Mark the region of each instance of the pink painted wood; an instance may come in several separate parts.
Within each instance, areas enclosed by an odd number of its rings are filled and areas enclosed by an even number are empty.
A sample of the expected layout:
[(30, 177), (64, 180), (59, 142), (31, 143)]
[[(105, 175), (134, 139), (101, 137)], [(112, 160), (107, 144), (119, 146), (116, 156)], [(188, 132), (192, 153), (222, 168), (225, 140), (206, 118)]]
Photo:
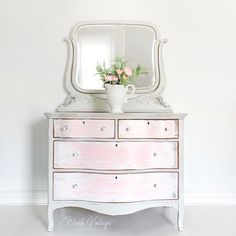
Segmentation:
[(119, 138), (177, 138), (178, 136), (178, 120), (119, 120)]
[(96, 169), (108, 169), (112, 170), (123, 169), (137, 169), (160, 168), (178, 168), (178, 142), (105, 142), (72, 142), (54, 141), (54, 168), (73, 168)]
[(79, 138), (114, 138), (114, 120), (69, 120), (55, 119), (54, 122), (54, 137), (60, 137)]
[(103, 174), (81, 173), (54, 173), (54, 200), (80, 200), (100, 202), (128, 202), (150, 200), (161, 200), (178, 199), (178, 173), (160, 173), (123, 174)]

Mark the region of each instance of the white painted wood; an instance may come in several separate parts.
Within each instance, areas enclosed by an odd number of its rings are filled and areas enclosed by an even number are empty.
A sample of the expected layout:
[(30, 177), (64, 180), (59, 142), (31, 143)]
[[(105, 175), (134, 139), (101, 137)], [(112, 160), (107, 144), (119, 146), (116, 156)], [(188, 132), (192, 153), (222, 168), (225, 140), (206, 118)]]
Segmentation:
[(53, 211), (51, 204), (50, 204), (53, 200), (53, 171), (52, 173), (53, 167), (53, 129), (53, 120), (51, 119), (49, 119), (49, 126), (48, 141), (49, 139), (48, 150), (49, 154), (48, 155), (48, 166), (49, 170), (48, 181), (48, 231), (53, 231), (54, 223)]
[(178, 212), (178, 218), (177, 222), (178, 228), (179, 231), (183, 231), (183, 227), (184, 209), (184, 148), (183, 150), (184, 146), (184, 124), (183, 120), (180, 120), (179, 123), (179, 138), (180, 136), (179, 143), (179, 193)]
[(81, 173), (54, 173), (54, 200), (64, 200), (68, 201), (73, 200), (79, 200), (99, 202), (132, 202), (136, 201), (159, 200), (172, 200), (178, 198), (178, 173), (163, 173), (152, 173), (130, 174), (103, 174)]
[[(73, 28), (71, 38), (66, 39), (69, 48), (69, 52), (66, 73), (65, 85), (68, 95), (63, 104), (58, 107), (56, 113), (45, 113), (49, 120), (49, 178), (48, 207), (49, 231), (53, 231), (53, 213), (55, 209), (62, 207), (81, 207), (105, 214), (116, 215), (128, 214), (152, 207), (174, 207), (178, 212), (177, 226), (179, 230), (183, 230), (183, 120), (186, 114), (174, 114), (171, 109), (163, 100), (161, 96), (165, 83), (165, 76), (162, 59), (162, 47), (166, 40), (161, 40), (156, 27), (145, 23), (135, 22), (109, 22), (105, 23), (118, 26), (125, 25), (133, 26), (137, 24), (144, 27), (152, 27), (155, 33), (155, 42), (153, 46), (153, 64), (155, 68), (155, 79), (154, 86), (143, 90), (137, 90), (132, 99), (125, 105), (123, 110), (130, 113), (116, 114), (104, 113), (110, 110), (105, 95), (103, 91), (83, 91), (78, 87), (76, 74), (77, 68), (77, 37), (80, 27), (87, 24), (104, 24), (104, 22), (91, 22), (77, 25)], [(150, 154), (155, 152), (157, 146), (159, 159), (154, 161)], [(119, 148), (111, 147), (118, 142)], [(82, 124), (80, 120), (86, 120), (86, 123)]]
[(135, 119), (133, 120), (142, 119), (146, 120), (155, 119), (159, 119), (163, 120), (168, 119), (166, 120), (175, 119), (183, 119), (188, 115), (185, 113), (154, 113), (156, 112), (148, 113), (141, 113), (143, 112), (137, 113), (121, 113), (117, 114), (94, 112), (46, 112), (45, 115), (48, 119), (61, 119), (59, 118), (66, 119), (116, 119)]
[[(82, 207), (106, 214), (115, 215), (129, 214), (144, 209), (155, 206), (159, 206), (174, 207), (178, 212), (177, 223), (179, 231), (183, 229), (183, 121), (185, 114), (130, 113), (120, 114), (96, 113), (46, 113), (50, 121), (49, 144), (49, 193), (48, 206), (49, 230), (53, 231), (53, 211), (58, 208), (62, 207), (71, 206)], [(72, 130), (64, 137), (54, 137), (52, 124), (59, 119), (68, 121), (99, 120), (99, 126), (113, 120), (114, 125), (113, 129), (114, 135), (113, 139), (106, 138), (94, 137), (91, 135), (97, 135), (97, 131), (90, 128), (90, 133), (89, 138), (71, 138), (71, 132), (76, 132)], [(154, 131), (158, 134), (149, 136), (146, 140), (147, 131), (137, 132), (129, 140), (118, 136), (120, 126), (119, 121), (125, 121), (137, 128), (143, 130), (148, 129), (147, 121), (155, 125), (151, 128), (159, 127)], [(156, 149), (154, 148), (158, 148), (162, 156), (162, 162), (151, 161), (150, 156)], [(154, 180), (158, 180), (158, 184), (163, 188), (168, 186), (169, 190), (161, 190), (160, 194), (151, 191), (155, 188)], [(166, 137), (162, 133), (163, 122), (167, 124), (171, 135)], [(172, 183), (167, 183), (171, 178), (159, 178), (160, 175), (179, 176), (177, 185), (176, 178), (172, 179)], [(167, 200), (162, 200), (160, 195), (165, 196)], [(53, 189), (53, 175), (56, 176)], [(170, 167), (168, 170), (163, 168), (165, 165)], [(84, 158), (76, 161), (72, 158)], [(144, 178), (135, 178), (135, 176), (141, 176)], [(81, 189), (74, 190), (77, 188), (76, 183)], [(75, 152), (82, 156), (77, 155), (73, 156)], [(150, 184), (151, 182), (152, 188), (149, 190)], [(172, 190), (172, 198), (169, 198)], [(51, 198), (53, 194), (56, 199)], [(157, 178), (152, 177), (158, 174)], [(154, 140), (155, 137), (159, 137), (158, 139)], [(118, 179), (113, 178), (117, 175)], [(117, 148), (114, 144), (118, 144)], [(168, 160), (164, 165), (164, 161)], [(80, 132), (75, 135), (80, 135)], [(139, 161), (136, 160), (137, 156)]]
[(66, 141), (54, 141), (54, 168), (70, 168), (110, 170), (135, 169), (167, 168), (178, 168), (178, 142), (113, 142), (106, 142), (102, 141), (98, 142), (92, 142), (82, 141), (78, 142)]
[(107, 112), (109, 109), (104, 90), (84, 90), (78, 86), (77, 80), (78, 64), (77, 57), (78, 51), (78, 36), (80, 29), (86, 26), (107, 25), (115, 27), (127, 26), (132, 27), (138, 26), (152, 29), (154, 33), (154, 41), (152, 57), (151, 59), (154, 67), (154, 82), (153, 86), (137, 90), (136, 95), (133, 99), (130, 99), (128, 103), (124, 105), (124, 112), (141, 112), (172, 112), (171, 108), (163, 101), (161, 94), (165, 85), (165, 75), (162, 58), (162, 48), (167, 39), (161, 40), (157, 27), (152, 24), (142, 22), (122, 21), (105, 21), (101, 22), (97, 21), (95, 22), (86, 22), (75, 25), (72, 31), (72, 35), (64, 40), (68, 43), (68, 58), (66, 72), (65, 85), (68, 95), (63, 104), (58, 107), (56, 111), (90, 111)]

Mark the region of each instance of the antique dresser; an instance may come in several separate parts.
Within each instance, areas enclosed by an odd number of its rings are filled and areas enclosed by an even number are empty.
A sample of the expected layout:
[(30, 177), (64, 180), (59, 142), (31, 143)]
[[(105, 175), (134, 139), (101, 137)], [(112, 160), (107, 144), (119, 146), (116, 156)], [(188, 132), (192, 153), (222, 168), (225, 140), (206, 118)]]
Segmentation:
[[(177, 211), (177, 225), (179, 230), (183, 230), (183, 196), (184, 192), (183, 177), (183, 125), (185, 114), (181, 113), (173, 113), (170, 107), (165, 104), (161, 96), (165, 84), (165, 80), (161, 54), (161, 48), (165, 40), (160, 40), (158, 30), (154, 25), (137, 22), (89, 22), (77, 25), (72, 30), (71, 38), (67, 38), (69, 52), (65, 82), (65, 86), (68, 95), (64, 103), (58, 107), (56, 111), (51, 113), (46, 113), (49, 123), (49, 163), (48, 206), (48, 230), (52, 231), (54, 226), (53, 219), (54, 210), (64, 207), (79, 207), (110, 215), (119, 215), (128, 214), (152, 207), (174, 207)], [(150, 70), (143, 83), (141, 79), (135, 83), (136, 93), (124, 107), (124, 113), (110, 113), (104, 90), (98, 82), (95, 86), (94, 67), (93, 62), (107, 49), (108, 53), (103, 55), (104, 60), (120, 53), (131, 61), (139, 61)], [(145, 44), (139, 54), (135, 54), (135, 47), (141, 43)], [(133, 37), (137, 38), (142, 41), (134, 42)], [(91, 61), (91, 67), (87, 66)]]

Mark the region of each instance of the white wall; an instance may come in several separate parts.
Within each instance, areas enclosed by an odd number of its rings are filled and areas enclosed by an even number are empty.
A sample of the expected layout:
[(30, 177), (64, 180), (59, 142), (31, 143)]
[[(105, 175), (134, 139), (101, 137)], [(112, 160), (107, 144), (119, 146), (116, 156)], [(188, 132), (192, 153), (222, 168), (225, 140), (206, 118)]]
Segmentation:
[(89, 20), (139, 20), (152, 22), (158, 26), (163, 38), (168, 38), (169, 42), (164, 49), (164, 57), (167, 79), (167, 84), (164, 96), (175, 111), (189, 113), (186, 120), (185, 159), (186, 201), (192, 203), (214, 201), (219, 203), (236, 196), (236, 97), (235, 93), (236, 87), (235, 64), (236, 46), (235, 11), (236, 5), (233, 0), (197, 0), (170, 0), (166, 1), (156, 0), (122, 0), (118, 1), (104, 0), (70, 0), (33, 1), (29, 0), (0, 0), (0, 106), (1, 110), (0, 121), (1, 125), (0, 132), (0, 202), (33, 202), (31, 193), (36, 193), (37, 201), (45, 202), (45, 192), (47, 184), (47, 124), (43, 112), (52, 111), (65, 97), (62, 84), (66, 57), (66, 48), (62, 41), (63, 37), (68, 36), (71, 27), (80, 21)]

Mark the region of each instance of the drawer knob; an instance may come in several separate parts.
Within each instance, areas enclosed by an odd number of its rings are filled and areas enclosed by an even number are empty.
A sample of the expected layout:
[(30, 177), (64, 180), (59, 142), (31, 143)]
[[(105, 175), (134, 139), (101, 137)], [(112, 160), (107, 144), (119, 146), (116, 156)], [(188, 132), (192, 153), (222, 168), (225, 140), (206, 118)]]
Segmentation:
[(78, 188), (78, 184), (76, 184), (72, 185), (73, 190), (74, 189), (77, 189)]
[(157, 188), (157, 184), (154, 184), (153, 187), (156, 188)]
[(68, 126), (63, 126), (62, 129), (63, 131), (68, 130)]
[(153, 153), (153, 156), (156, 157), (159, 155), (157, 153)]
[(126, 131), (129, 132), (130, 130), (129, 126), (128, 128), (127, 126)]
[(78, 157), (78, 153), (76, 152), (72, 154), (74, 158), (75, 157)]
[(168, 130), (168, 128), (166, 126), (164, 130), (165, 130), (166, 133)]
[(107, 129), (107, 127), (101, 127), (101, 131), (106, 131)]

